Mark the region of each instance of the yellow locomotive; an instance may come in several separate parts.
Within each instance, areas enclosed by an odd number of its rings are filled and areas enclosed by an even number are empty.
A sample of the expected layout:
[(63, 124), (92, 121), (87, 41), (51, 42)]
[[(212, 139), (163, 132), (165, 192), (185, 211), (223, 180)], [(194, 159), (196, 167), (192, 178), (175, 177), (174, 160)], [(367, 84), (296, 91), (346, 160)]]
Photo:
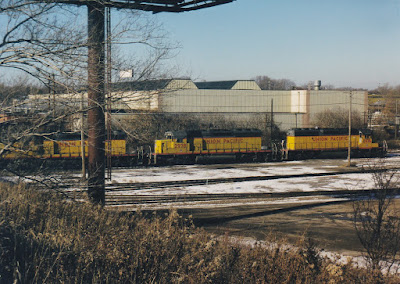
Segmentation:
[(261, 145), (261, 131), (254, 129), (239, 129), (229, 130), (213, 129), (205, 131), (200, 130), (184, 131), (169, 131), (165, 133), (165, 139), (155, 141), (153, 158), (155, 164), (164, 163), (168, 161), (194, 162), (200, 157), (211, 157), (232, 156), (240, 160), (252, 159), (264, 152)]
[[(21, 159), (69, 159), (81, 157), (81, 142), (80, 133), (58, 133), (58, 134), (42, 137), (37, 137), (30, 139), (26, 139), (22, 142), (17, 142), (9, 146), (0, 143), (0, 150), (6, 148), (0, 159), (6, 160)], [(126, 155), (126, 141), (125, 136), (119, 133), (115, 133), (111, 142), (111, 155), (115, 156)], [(88, 156), (88, 141), (85, 139), (85, 156)], [(105, 141), (105, 150), (108, 151), (108, 145), (109, 141)]]
[[(283, 158), (286, 159), (313, 158), (325, 153), (333, 153), (342, 152), (348, 150), (349, 144), (349, 130), (344, 128), (325, 128), (321, 129), (317, 128), (310, 128), (306, 129), (292, 129), (288, 131), (284, 147), (283, 148)], [(385, 154), (387, 149), (386, 144), (381, 145), (372, 142), (372, 131), (369, 129), (364, 129), (360, 130), (352, 129), (350, 137), (351, 149), (353, 156), (364, 157), (380, 156)]]
[[(80, 136), (74, 133), (75, 134), (69, 134), (59, 135), (54, 139), (47, 139), (43, 141), (43, 150), (44, 152), (42, 156), (44, 158), (74, 158), (81, 157), (81, 143)], [(111, 142), (111, 156), (126, 155), (126, 140), (124, 136), (118, 135), (120, 136), (114, 136)], [(85, 143), (85, 157), (88, 153), (88, 142), (86, 138)], [(109, 141), (105, 141), (105, 147), (106, 155), (109, 148), (108, 145)]]

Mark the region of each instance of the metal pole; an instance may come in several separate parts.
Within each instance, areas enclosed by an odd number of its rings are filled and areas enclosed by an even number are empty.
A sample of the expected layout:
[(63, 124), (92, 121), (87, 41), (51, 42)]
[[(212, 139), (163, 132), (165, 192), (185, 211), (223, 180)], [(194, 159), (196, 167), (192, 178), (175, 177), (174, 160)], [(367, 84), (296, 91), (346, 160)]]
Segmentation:
[(111, 119), (111, 110), (112, 106), (111, 105), (112, 101), (111, 92), (112, 69), (111, 56), (111, 8), (106, 8), (106, 34), (107, 38), (106, 45), (106, 67), (107, 65), (106, 72), (106, 87), (107, 99), (106, 103), (107, 113), (106, 117), (107, 139), (106, 137), (107, 142), (106, 159), (107, 159), (106, 166), (107, 170), (106, 171), (106, 179), (111, 180), (112, 168), (112, 150)]
[(80, 106), (81, 110), (81, 151), (82, 169), (82, 180), (86, 180), (86, 176), (85, 157), (85, 148), (84, 129), (84, 114), (83, 110), (84, 100), (84, 95), (82, 92), (81, 98), (81, 102)]
[(52, 74), (52, 84), (53, 88), (52, 88), (53, 104), (53, 118), (55, 118), (56, 100), (55, 102), (56, 99), (55, 98), (55, 91), (56, 93), (55, 86), (55, 76), (56, 75)]
[(272, 143), (273, 137), (273, 99), (271, 99), (271, 114), (270, 129), (270, 137)]
[[(268, 145), (268, 116), (269, 118), (268, 112), (266, 112), (265, 117), (265, 144)], [(269, 142), (271, 142), (270, 140)]]
[(104, 85), (105, 77), (105, 64), (104, 60), (105, 54), (104, 46), (105, 38), (105, 23), (104, 19), (105, 13), (105, 9), (103, 5), (94, 2), (87, 5), (88, 7), (88, 153), (89, 157), (88, 164), (88, 195), (90, 200), (94, 203), (105, 205), (105, 147), (104, 143), (105, 139), (105, 118), (104, 114), (105, 96), (105, 89)]
[(352, 111), (352, 91), (350, 91), (349, 98), (349, 124), (348, 145), (348, 159), (347, 166), (351, 166), (351, 129)]
[(298, 113), (300, 113), (300, 92), (298, 92), (298, 110), (296, 114), (296, 129), (298, 127), (297, 118)]

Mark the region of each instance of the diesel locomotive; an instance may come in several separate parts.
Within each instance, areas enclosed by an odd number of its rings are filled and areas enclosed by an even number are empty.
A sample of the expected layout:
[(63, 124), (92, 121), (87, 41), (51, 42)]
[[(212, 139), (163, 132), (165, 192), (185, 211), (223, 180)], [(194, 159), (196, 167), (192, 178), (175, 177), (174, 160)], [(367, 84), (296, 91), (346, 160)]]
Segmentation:
[(260, 161), (264, 160), (273, 152), (262, 147), (261, 131), (256, 129), (245, 129), (223, 130), (214, 129), (205, 131), (169, 131), (165, 133), (165, 139), (155, 141), (153, 160), (156, 164), (172, 162), (176, 160), (193, 163), (199, 160), (199, 158), (204, 158), (208, 157), (212, 158), (233, 157), (239, 161), (250, 161), (248, 160)]
[[(128, 150), (126, 135), (115, 131), (111, 141), (105, 141), (106, 155), (111, 148), (112, 161), (115, 166), (149, 165), (178, 164), (189, 164), (198, 162), (204, 159), (222, 160), (228, 158), (243, 162), (255, 162), (306, 159), (321, 157), (327, 154), (333, 158), (347, 151), (349, 146), (349, 136), (348, 129), (336, 128), (316, 128), (300, 129), (296, 128), (288, 131), (285, 139), (280, 142), (271, 143), (267, 146), (262, 145), (262, 132), (257, 129), (240, 129), (226, 130), (220, 129), (176, 131), (167, 131), (163, 139), (155, 140), (154, 147), (141, 147), (134, 150)], [(20, 161), (31, 160), (67, 161), (78, 166), (81, 155), (80, 133), (69, 133), (37, 138), (15, 143), (10, 147), (0, 143), (0, 150), (5, 150), (0, 157), (1, 164), (16, 160)], [(368, 129), (357, 130), (353, 129), (350, 136), (351, 153), (353, 157), (371, 157), (384, 156), (387, 151), (386, 143), (379, 144), (372, 141), (372, 131)], [(85, 156), (88, 152), (88, 143), (86, 139), (85, 144)]]
[(363, 129), (359, 130), (355, 129), (351, 129), (351, 133), (349, 136), (349, 130), (344, 128), (311, 128), (307, 129), (292, 129), (287, 132), (286, 140), (284, 141), (282, 149), (282, 159), (298, 159), (313, 158), (328, 154), (334, 155), (348, 150), (350, 143), (351, 153), (353, 157), (371, 157), (384, 156), (387, 151), (387, 145), (385, 141), (380, 145), (380, 144), (372, 142), (372, 131), (369, 129)]

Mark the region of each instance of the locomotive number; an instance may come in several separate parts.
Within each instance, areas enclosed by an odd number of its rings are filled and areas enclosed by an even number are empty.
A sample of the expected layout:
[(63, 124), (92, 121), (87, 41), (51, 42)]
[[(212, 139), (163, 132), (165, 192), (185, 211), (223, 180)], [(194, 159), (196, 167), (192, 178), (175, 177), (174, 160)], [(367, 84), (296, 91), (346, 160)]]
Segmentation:
[(184, 144), (177, 144), (176, 142), (175, 147), (176, 148), (185, 148), (186, 150), (187, 144), (182, 143)]

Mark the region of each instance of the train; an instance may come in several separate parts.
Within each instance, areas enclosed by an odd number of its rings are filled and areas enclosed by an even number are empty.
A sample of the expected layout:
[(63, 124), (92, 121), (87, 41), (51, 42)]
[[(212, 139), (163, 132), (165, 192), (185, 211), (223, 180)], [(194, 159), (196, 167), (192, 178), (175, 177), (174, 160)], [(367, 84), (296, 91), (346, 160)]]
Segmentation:
[[(234, 157), (236, 161), (256, 161), (254, 162), (289, 160), (295, 160), (316, 158), (323, 157), (336, 157), (349, 150), (349, 130), (344, 128), (296, 128), (288, 131), (284, 140), (279, 142), (271, 143), (267, 146), (262, 146), (262, 131), (255, 129), (219, 130), (197, 131), (170, 131), (165, 133), (165, 139), (155, 141), (153, 158), (155, 164), (179, 161), (195, 162), (202, 158), (228, 156)], [(351, 149), (351, 155), (354, 157), (384, 157), (387, 151), (387, 145), (384, 141), (382, 144), (372, 142), (372, 131), (369, 129), (352, 129), (350, 137)]]
[[(189, 164), (207, 161), (221, 162), (228, 159), (240, 162), (258, 162), (320, 158), (326, 156), (334, 158), (347, 151), (349, 146), (349, 136), (352, 157), (384, 157), (387, 151), (387, 144), (384, 142), (380, 144), (372, 141), (372, 131), (368, 129), (351, 129), (351, 136), (348, 129), (342, 128), (295, 128), (288, 131), (283, 141), (276, 141), (267, 145), (262, 145), (262, 132), (257, 129), (231, 129), (189, 130), (167, 131), (164, 138), (155, 140), (153, 146), (141, 147), (131, 150), (128, 144), (126, 135), (121, 132), (114, 132), (111, 140), (105, 142), (106, 154), (110, 156), (114, 166)], [(49, 136), (41, 136), (22, 142), (15, 143), (0, 156), (0, 163), (7, 163), (11, 161), (22, 161), (33, 160), (62, 162), (61, 165), (72, 164), (78, 165), (82, 154), (80, 133), (61, 133)], [(85, 139), (85, 156), (88, 152), (88, 143)], [(7, 145), (0, 144), (0, 150), (4, 149)]]

